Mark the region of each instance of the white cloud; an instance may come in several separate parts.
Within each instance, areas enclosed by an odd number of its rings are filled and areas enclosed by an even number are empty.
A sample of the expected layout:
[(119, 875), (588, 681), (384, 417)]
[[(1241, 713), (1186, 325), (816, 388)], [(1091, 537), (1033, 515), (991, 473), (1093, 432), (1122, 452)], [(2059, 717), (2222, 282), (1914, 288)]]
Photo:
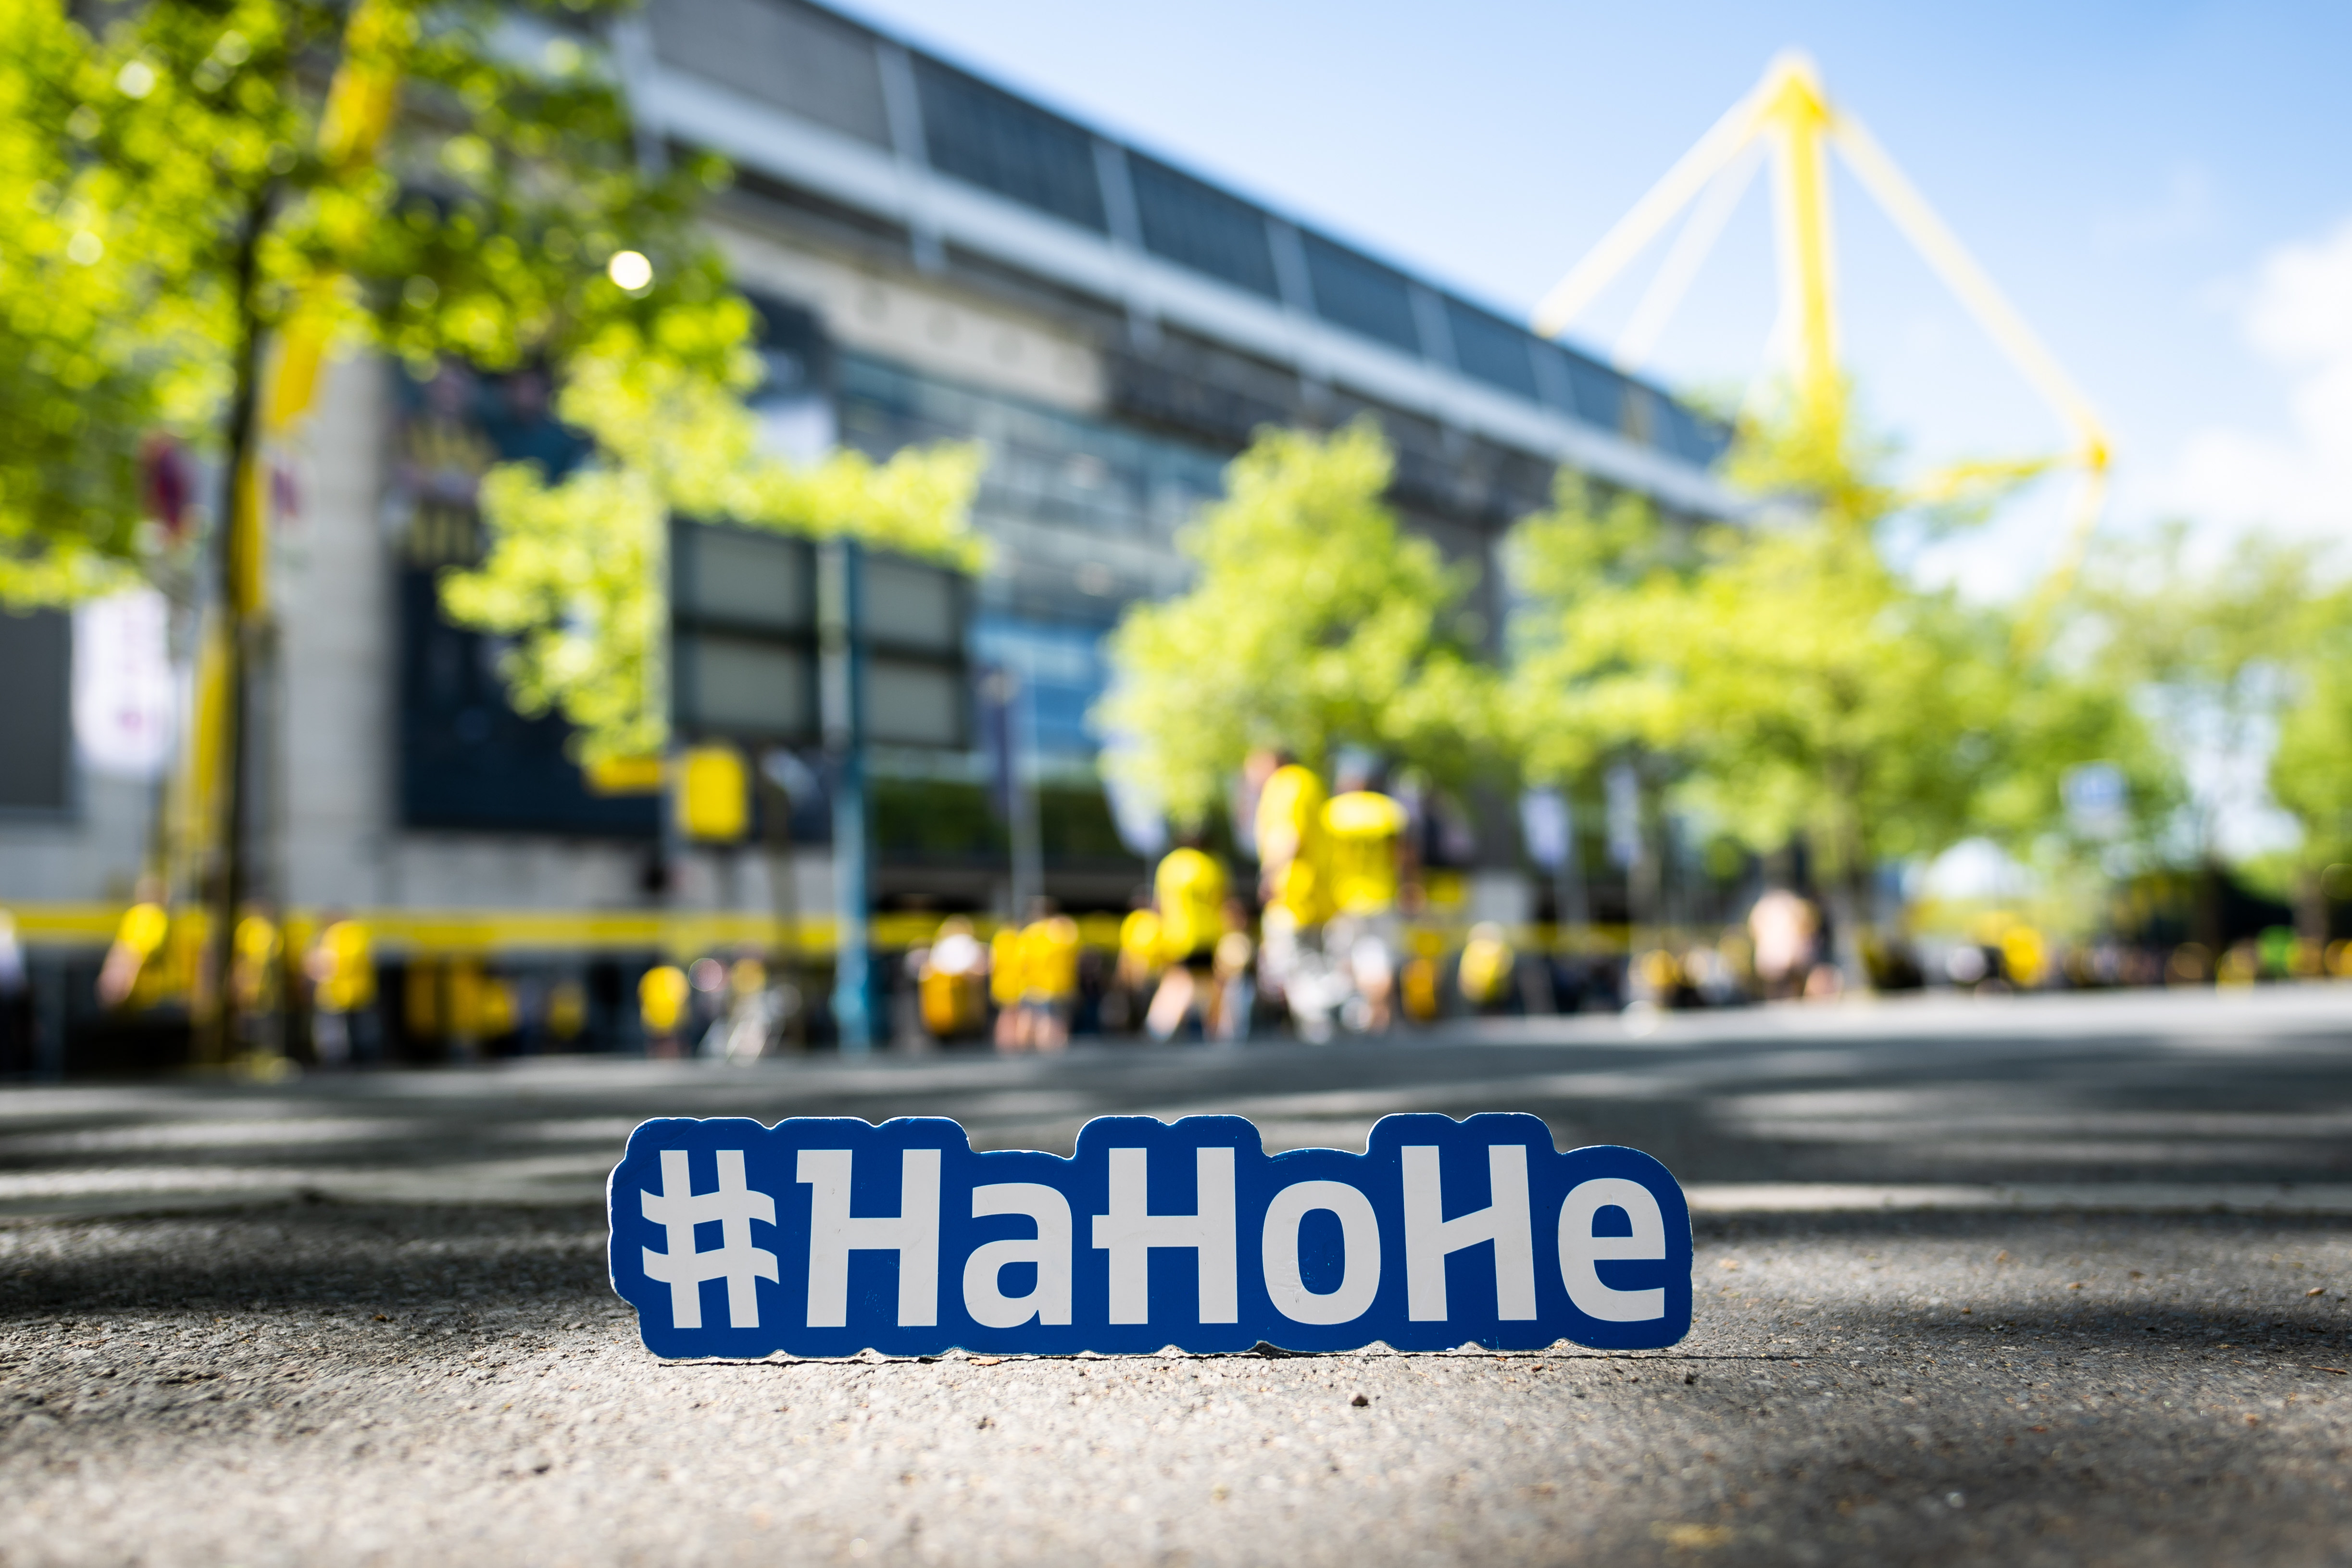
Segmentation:
[(2246, 343), (2291, 378), (2287, 429), (2281, 432), (2208, 426), (2190, 434), (2158, 489), (2161, 506), (2200, 521), (2234, 528), (2266, 526), (2305, 533), (2352, 536), (2352, 220), (2318, 241), (2281, 247), (2263, 259), (2238, 310)]

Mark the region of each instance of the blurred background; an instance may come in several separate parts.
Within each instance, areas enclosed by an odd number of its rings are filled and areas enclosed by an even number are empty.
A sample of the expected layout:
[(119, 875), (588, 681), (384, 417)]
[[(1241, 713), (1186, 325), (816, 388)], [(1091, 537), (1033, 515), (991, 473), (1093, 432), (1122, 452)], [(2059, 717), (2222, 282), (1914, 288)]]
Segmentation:
[(1, 274), (14, 294), (0, 491), (0, 1073), (52, 1077), (212, 1064), (257, 1074), (572, 1052), (673, 1056), (1339, 1038), (1477, 1017), (1832, 1003), (1858, 994), (2322, 983), (2352, 973), (2352, 616), (2339, 542), (2352, 504), (2352, 212), (2338, 172), (2346, 19), (2317, 6), (1683, 9), (1099, 7), (675, 0), (442, 19), (432, 6), (198, 6), (158, 21), (37, 5), (16, 21)]

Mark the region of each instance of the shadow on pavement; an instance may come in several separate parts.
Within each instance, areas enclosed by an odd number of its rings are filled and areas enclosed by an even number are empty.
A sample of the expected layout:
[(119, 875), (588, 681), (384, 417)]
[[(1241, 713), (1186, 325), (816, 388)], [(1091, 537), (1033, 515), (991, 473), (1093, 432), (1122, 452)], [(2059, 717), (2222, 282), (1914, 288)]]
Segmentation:
[[(1457, 1521), (1484, 1560), (1550, 1560), (1575, 1549), (1609, 1561), (1686, 1563), (1709, 1551), (1743, 1563), (2327, 1561), (2347, 1538), (2347, 1381), (2313, 1368), (2343, 1364), (2352, 1221), (2220, 1216), (1927, 1214), (1702, 1218), (1695, 1334), (1674, 1352), (1200, 1358), (1190, 1366), (1255, 1388), (1236, 1416), (1275, 1438), (1328, 1402), (1333, 1375), (1393, 1401), (1400, 1459), (1414, 1475), (1329, 1517), (1343, 1536), (1392, 1509), (1402, 1520), (1472, 1484), (1428, 1479), (1432, 1466), (1487, 1489)], [(1062, 1431), (1108, 1440), (1081, 1407), (1113, 1384), (1155, 1385), (1132, 1396), (1171, 1465), (1202, 1462), (1177, 1395), (1191, 1373), (1165, 1360), (669, 1367), (643, 1355), (604, 1277), (604, 1216), (591, 1207), (451, 1209), (318, 1203), (0, 1227), (0, 1328), (51, 1353), (19, 1365), (5, 1407), (84, 1442), (301, 1445), (321, 1422), (367, 1443), (370, 1422), (425, 1422), (524, 1393), (470, 1394), (507, 1356), (593, 1348), (590, 1360), (564, 1362), (584, 1424), (526, 1433), (534, 1465), (608, 1466), (705, 1401), (843, 1484), (862, 1474), (859, 1449), (793, 1448), (810, 1430), (776, 1411), (830, 1397), (858, 1421), (913, 1411), (890, 1437), (918, 1492), (961, 1431), (1024, 1390)], [(331, 1342), (345, 1370), (297, 1398), (292, 1347)], [(1329, 1436), (1333, 1471), (1375, 1461), (1364, 1437)], [(121, 1377), (68, 1355), (117, 1356), (135, 1340)], [(982, 1506), (967, 1493), (924, 1493), (932, 1510)], [(263, 1399), (274, 1375), (288, 1405)]]

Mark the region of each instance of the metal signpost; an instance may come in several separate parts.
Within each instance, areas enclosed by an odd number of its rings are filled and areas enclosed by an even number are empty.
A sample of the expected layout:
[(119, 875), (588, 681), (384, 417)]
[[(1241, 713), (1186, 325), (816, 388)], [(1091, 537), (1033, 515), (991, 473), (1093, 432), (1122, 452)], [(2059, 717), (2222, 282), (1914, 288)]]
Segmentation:
[[(970, 744), (970, 678), (965, 657), (966, 593), (955, 570), (836, 540), (820, 543), (766, 531), (681, 521), (675, 537), (672, 603), (672, 711), (688, 756), (725, 751), (731, 785), (688, 795), (691, 837), (705, 844), (737, 845), (750, 835), (751, 783), (741, 754), (821, 743), (833, 822), (835, 978), (831, 1005), (844, 1050), (870, 1050), (877, 1032), (871, 993), (870, 913), (873, 897), (869, 750), (880, 746), (915, 752), (960, 751)], [(770, 810), (788, 808), (780, 790), (768, 789)]]
[(865, 709), (862, 551), (855, 541), (840, 540), (824, 544), (820, 554), (818, 603), (821, 705), (824, 738), (833, 780), (832, 798), (836, 974), (831, 1002), (842, 1051), (866, 1053), (873, 1047), (869, 967), (870, 867), (864, 751)]

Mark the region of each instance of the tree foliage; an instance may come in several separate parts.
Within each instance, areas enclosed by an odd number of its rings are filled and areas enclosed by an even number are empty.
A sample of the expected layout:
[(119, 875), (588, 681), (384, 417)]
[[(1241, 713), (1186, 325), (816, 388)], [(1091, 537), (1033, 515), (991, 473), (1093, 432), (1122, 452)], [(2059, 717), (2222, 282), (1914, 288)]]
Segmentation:
[(1491, 721), (1491, 678), (1475, 658), (1460, 607), (1475, 569), (1445, 563), (1434, 543), (1406, 532), (1385, 500), (1393, 458), (1376, 427), (1365, 420), (1331, 434), (1267, 430), (1227, 469), (1227, 494), (1179, 538), (1198, 573), (1192, 588), (1171, 601), (1131, 607), (1109, 641), (1114, 683), (1098, 718), (1119, 739), (1108, 764), (1157, 797), (1178, 822), (1197, 823), (1220, 798), (1250, 750), (1278, 747), (1321, 769), (1341, 747), (1360, 747), (1443, 780), (1459, 779), (1472, 765)]
[[(717, 163), (688, 160), (657, 179), (637, 173), (622, 104), (578, 36), (549, 27), (537, 52), (492, 43), (506, 11), (485, 4), (412, 5), (401, 0), (213, 0), (99, 11), (95, 31), (58, 0), (0, 0), (0, 258), (10, 293), (11, 374), (0, 388), (0, 528), (8, 544), (0, 585), (13, 599), (46, 597), (140, 558), (137, 442), (160, 428), (218, 455), (245, 352), (268, 334), (331, 337), (381, 348), (423, 368), (448, 353), (493, 368), (565, 356), (621, 323), (651, 324), (680, 363), (714, 380), (739, 374), (748, 315), (684, 220)], [(625, 245), (656, 258), (656, 285), (633, 297), (604, 276), (604, 258)], [(359, 121), (383, 121), (399, 91), (409, 107), (379, 146)], [(339, 67), (358, 86), (331, 110), (325, 85)]]
[(2297, 697), (2282, 720), (2267, 777), (2273, 800), (2294, 819), (2303, 835), (2296, 857), (2298, 868), (2307, 878), (2324, 872), (2327, 867), (2352, 860), (2352, 647), (2347, 647), (2347, 620), (2339, 599), (2332, 632), (2315, 646), (2297, 669)]
[[(544, 363), (565, 384), (559, 412), (597, 443), (590, 470), (551, 488), (531, 474), (498, 475), (484, 497), (493, 549), (482, 570), (453, 580), (446, 602), (460, 619), (522, 639), (509, 673), (523, 701), (562, 706), (603, 753), (655, 742), (664, 726), (657, 689), (641, 681), (659, 585), (656, 525), (665, 508), (816, 533), (854, 531), (899, 548), (969, 563), (976, 555), (964, 514), (977, 460), (965, 450), (912, 454), (881, 468), (850, 456), (802, 470), (759, 453), (742, 397), (759, 376), (752, 313), (692, 220), (700, 196), (728, 178), (719, 159), (689, 155), (647, 169), (598, 32), (608, 0), (572, 0), (542, 11), (476, 0), (194, 0), (91, 11), (51, 0), (0, 3), (0, 599), (14, 605), (67, 600), (125, 580), (162, 542), (141, 521), (139, 444), (160, 431), (222, 458), (259, 382), (259, 348), (276, 345), (282, 384), (320, 342), (388, 353), (423, 376), (447, 356), (492, 371)], [(606, 266), (623, 249), (649, 258), (650, 281), (625, 289)]]
[(442, 602), (457, 622), (513, 638), (503, 659), (511, 699), (525, 714), (559, 709), (577, 731), (583, 761), (650, 754), (666, 744), (667, 523), (673, 511), (819, 537), (852, 534), (866, 542), (977, 569), (982, 552), (967, 519), (982, 461), (978, 447), (959, 445), (902, 451), (884, 465), (845, 449), (810, 465), (789, 463), (761, 450), (752, 416), (723, 390), (624, 346), (581, 358), (557, 406), (569, 422), (604, 436), (604, 459), (552, 484), (531, 464), (502, 465), (486, 476), (479, 501), (493, 541), (479, 568), (444, 574)]
[(2148, 536), (2115, 539), (2086, 565), (2076, 636), (2110, 683), (2130, 691), (2181, 767), (2186, 795), (2178, 854), (2189, 861), (2217, 860), (2226, 823), (2262, 804), (2263, 769), (2283, 717), (2297, 696), (2298, 672), (2342, 610), (2322, 589), (2315, 547), (2253, 535), (2235, 542), (2217, 559), (2201, 551), (2187, 524), (2173, 523)]
[(1512, 562), (1526, 608), (1517, 622), (1508, 710), (1531, 778), (1570, 781), (1612, 758), (1641, 754), (1669, 777), (1681, 802), (1750, 848), (1768, 853), (1801, 839), (1822, 874), (1860, 910), (1864, 880), (1878, 863), (1932, 855), (1963, 837), (1982, 834), (2021, 847), (2061, 824), (2061, 775), (2084, 762), (2116, 761), (2152, 791), (2158, 776), (2124, 700), (2053, 658), (2022, 654), (2006, 615), (1916, 585), (1889, 560), (1879, 532), (1898, 504), (1893, 489), (1872, 477), (1882, 457), (1769, 425), (1744, 432), (1732, 476), (1764, 499), (1758, 515), (1738, 524), (1673, 525), (1638, 497), (1601, 498), (1565, 477), (1553, 510), (1526, 521), (1514, 540)]

